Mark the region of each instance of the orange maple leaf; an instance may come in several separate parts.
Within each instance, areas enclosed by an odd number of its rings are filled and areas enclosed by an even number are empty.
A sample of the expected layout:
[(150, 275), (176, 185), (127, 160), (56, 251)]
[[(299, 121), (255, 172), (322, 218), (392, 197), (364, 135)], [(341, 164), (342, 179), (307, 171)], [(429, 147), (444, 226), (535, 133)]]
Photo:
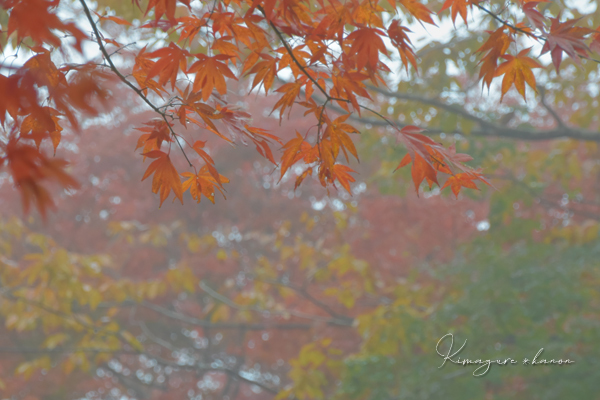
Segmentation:
[[(166, 15), (169, 20), (174, 20), (177, 0), (149, 0), (147, 8), (144, 15), (147, 15), (150, 10), (154, 9), (155, 16), (155, 20), (159, 20), (162, 16), (162, 15)], [(178, 0), (184, 4), (190, 9), (190, 0)]]
[(190, 172), (185, 172), (180, 175), (188, 179), (182, 183), (183, 191), (190, 190), (190, 193), (195, 200), (199, 203), (201, 202), (201, 195), (203, 195), (209, 199), (214, 205), (214, 200), (215, 186), (226, 199), (222, 189), (221, 183), (228, 183), (229, 179), (222, 175), (218, 174), (218, 183), (208, 169), (208, 164), (201, 168), (197, 175)]
[[(272, 85), (278, 70), (278, 63), (280, 59), (276, 57), (272, 57), (266, 54), (260, 54), (261, 58), (262, 56), (266, 60), (258, 62), (250, 69), (246, 75), (256, 74), (253, 81), (251, 89), (253, 89), (262, 82), (266, 93)], [(251, 65), (248, 63), (244, 65), (244, 70)], [(258, 60), (258, 54), (255, 59)]]
[(281, 161), (281, 172), (280, 181), (291, 166), (300, 159), (298, 156), (298, 154), (304, 141), (303, 137), (297, 132), (296, 133), (297, 137), (288, 141), (283, 147), (284, 151)]
[(334, 164), (331, 172), (332, 174), (332, 180), (337, 179), (345, 190), (350, 194), (352, 194), (350, 187), (350, 182), (355, 182), (355, 178), (350, 175), (350, 173), (357, 173), (349, 167), (345, 165), (339, 164)]
[(205, 166), (210, 174), (213, 178), (216, 183), (220, 186), (223, 186), (220, 178), (221, 176), (217, 171), (214, 165), (214, 161), (210, 155), (202, 149), (205, 147), (205, 141), (196, 141), (192, 147), (196, 152), (205, 162)]
[(26, 117), (21, 124), (21, 137), (28, 139), (33, 139), (36, 144), (36, 147), (39, 149), (42, 140), (49, 137), (53, 144), (55, 154), (61, 139), (61, 132), (63, 129), (60, 125), (57, 117), (58, 113), (56, 110), (49, 107), (42, 107), (44, 108), (36, 109)]
[(427, 8), (424, 4), (417, 0), (398, 0), (414, 17), (420, 21), (435, 25), (431, 17), (432, 11)]
[(328, 123), (323, 136), (324, 139), (331, 138), (334, 156), (337, 156), (340, 148), (345, 155), (346, 161), (349, 161), (347, 151), (349, 151), (358, 161), (358, 154), (356, 149), (352, 140), (348, 135), (348, 133), (361, 133), (351, 125), (345, 123), (351, 114), (347, 114), (337, 118), (336, 120)]
[(525, 98), (525, 82), (536, 91), (536, 82), (532, 70), (534, 68), (542, 68), (542, 66), (536, 61), (531, 58), (526, 56), (530, 49), (530, 48), (520, 51), (517, 56), (503, 55), (502, 57), (508, 60), (497, 68), (495, 76), (499, 76), (504, 75), (501, 92), (501, 99), (510, 88), (514, 84), (519, 93)]
[(373, 28), (359, 28), (351, 33), (347, 38), (348, 41), (352, 41), (351, 50), (355, 57), (356, 58), (357, 70), (360, 71), (366, 66), (371, 70), (376, 70), (379, 62), (379, 52), (388, 55), (387, 50), (381, 36), (386, 36), (384, 32), (379, 29)]
[(416, 56), (412, 48), (412, 45), (407, 33), (411, 32), (408, 28), (401, 26), (399, 20), (393, 20), (387, 30), (388, 35), (393, 44), (398, 50), (403, 64), (408, 72), (408, 64), (412, 65), (415, 70), (417, 70)]
[(177, 171), (172, 164), (168, 154), (158, 150), (154, 150), (143, 154), (144, 156), (155, 159), (148, 167), (142, 179), (142, 182), (151, 175), (154, 174), (152, 184), (152, 189), (153, 193), (160, 193), (160, 207), (164, 201), (169, 195), (172, 189), (177, 198), (183, 203), (182, 196), (183, 192), (181, 180)]
[[(5, 159), (8, 163), (15, 184), (21, 193), (23, 209), (25, 214), (29, 213), (30, 203), (35, 201), (37, 208), (44, 219), (46, 218), (46, 209), (55, 207), (48, 190), (41, 185), (41, 181), (57, 181), (64, 189), (75, 189), (80, 186), (70, 175), (65, 172), (68, 163), (61, 159), (48, 159), (34, 147), (18, 143), (14, 140), (10, 140), (5, 147)], [(4, 161), (1, 157), (0, 161)]]
[(451, 186), (451, 189), (457, 198), (462, 187), (478, 190), (478, 188), (473, 181), (479, 179), (479, 177), (475, 175), (468, 173), (460, 173), (453, 176), (450, 176), (443, 186), (442, 189), (448, 186)]
[(153, 90), (157, 94), (162, 97), (161, 91), (166, 92), (164, 88), (156, 82), (147, 78), (148, 73), (156, 63), (148, 58), (148, 53), (145, 53), (146, 47), (143, 47), (140, 51), (136, 56), (134, 65), (132, 73), (133, 76), (144, 93), (146, 93), (148, 88)]
[(485, 54), (481, 61), (482, 64), (479, 75), (479, 79), (483, 79), (483, 84), (489, 88), (495, 76), (497, 68), (498, 59), (505, 54), (509, 47), (512, 40), (504, 31), (505, 27), (502, 27), (492, 32), (491, 31), (487, 41), (475, 52), (483, 53)]
[(104, 16), (94, 11), (94, 14), (98, 16), (101, 20), (109, 20), (119, 25), (129, 26), (133, 25), (128, 21), (124, 19), (118, 17), (112, 16)]
[(437, 180), (437, 173), (434, 167), (429, 163), (420, 155), (417, 153), (414, 154), (414, 159), (411, 171), (413, 182), (418, 195), (419, 191), (419, 187), (422, 181), (426, 179), (431, 190), (433, 183), (439, 184)]
[(292, 105), (293, 105), (301, 90), (303, 85), (303, 81), (298, 81), (296, 82), (286, 83), (276, 90), (278, 92), (283, 92), (284, 94), (277, 102), (272, 109), (271, 113), (280, 107), (280, 121), (281, 121), (285, 112), (286, 108), (289, 108), (289, 112), (291, 112)]
[(186, 71), (187, 67), (187, 58), (192, 55), (186, 50), (182, 49), (174, 43), (172, 41), (168, 47), (162, 48), (150, 53), (146, 54), (146, 58), (159, 58), (149, 70), (146, 79), (152, 79), (154, 76), (159, 75), (159, 85), (163, 87), (170, 78), (173, 91), (179, 70)]
[(65, 24), (55, 13), (49, 11), (49, 9), (57, 7), (59, 2), (55, 0), (51, 1), (43, 0), (22, 0), (15, 2), (11, 2), (3, 1), (2, 8), (10, 9), (10, 5), (14, 5), (10, 11), (7, 30), (7, 36), (10, 36), (13, 32), (17, 31), (17, 39), (20, 43), (24, 37), (29, 37), (39, 44), (48, 43), (55, 47), (61, 46), (61, 39), (54, 34), (51, 30), (58, 30), (72, 35), (76, 40), (75, 47), (81, 52), (81, 41), (86, 39), (86, 35), (72, 23)]
[[(160, 119), (156, 119), (156, 120), (145, 123), (146, 127), (134, 128), (137, 130), (144, 132), (149, 132), (148, 136), (142, 135), (145, 139), (145, 141), (153, 141), (156, 145), (156, 149), (160, 149), (163, 141), (172, 142), (171, 136), (171, 132), (168, 125), (164, 120)], [(136, 150), (141, 146), (139, 141)]]
[(466, 25), (467, 23), (467, 6), (472, 4), (470, 0), (446, 0), (441, 9), (440, 13), (447, 9), (451, 7), (451, 14), (453, 23), (455, 23), (456, 18), (459, 13)]
[(310, 175), (311, 176), (312, 176), (313, 168), (311, 167), (309, 167), (300, 175), (296, 178), (294, 190), (296, 190), (301, 184), (306, 177)]
[(226, 94), (227, 89), (225, 77), (238, 80), (226, 64), (222, 62), (233, 57), (221, 54), (210, 57), (202, 54), (195, 54), (199, 60), (192, 64), (188, 72), (196, 72), (193, 87), (193, 92), (201, 91), (202, 95), (202, 100), (207, 101), (215, 87), (220, 94)]

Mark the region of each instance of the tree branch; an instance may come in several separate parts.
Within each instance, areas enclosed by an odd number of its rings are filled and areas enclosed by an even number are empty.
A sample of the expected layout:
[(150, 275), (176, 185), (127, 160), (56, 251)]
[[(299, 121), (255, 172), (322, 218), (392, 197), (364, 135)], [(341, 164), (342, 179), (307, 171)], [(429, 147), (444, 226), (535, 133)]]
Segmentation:
[[(466, 137), (470, 136), (474, 136), (491, 138), (495, 137), (531, 141), (553, 140), (554, 139), (567, 138), (585, 141), (600, 142), (600, 132), (566, 127), (559, 127), (555, 129), (539, 131), (511, 128), (485, 123), (485, 125), (478, 128), (472, 129), (469, 133), (459, 130), (450, 131), (437, 127), (423, 127), (426, 131), (422, 134), (438, 134), (442, 133), (451, 134), (459, 134)], [(381, 120), (357, 116), (353, 114), (349, 117), (355, 121), (374, 126), (386, 126), (390, 123)], [(341, 114), (347, 114), (342, 108), (330, 103), (327, 107)], [(398, 126), (403, 127), (409, 125), (395, 121)]]
[(538, 90), (540, 93), (540, 98), (542, 106), (548, 111), (555, 120), (560, 128), (566, 129), (567, 128), (560, 117), (557, 112), (546, 103), (546, 89), (542, 86), (538, 86)]
[(138, 88), (130, 82), (127, 79), (116, 67), (102, 43), (101, 35), (95, 23), (85, 0), (80, 0), (86, 16), (93, 30), (96, 40), (101, 51), (111, 70), (118, 76), (120, 80), (137, 93), (140, 98), (154, 111), (160, 115), (167, 125), (169, 129), (190, 167), (194, 167), (189, 159), (177, 137), (177, 135), (168, 120), (166, 113), (162, 111), (151, 102), (144, 94), (142, 90)]
[(286, 315), (287, 314), (295, 316), (299, 318), (307, 319), (315, 321), (319, 321), (334, 325), (348, 326), (352, 326), (352, 320), (349, 321), (345, 319), (322, 317), (309, 314), (293, 310), (279, 311), (262, 309), (252, 306), (243, 306), (237, 304), (225, 296), (222, 295), (211, 288), (204, 282), (200, 281), (200, 286), (205, 292), (218, 301), (223, 303), (233, 308), (245, 311), (253, 311), (261, 313), (268, 312), (272, 314)]
[(354, 319), (345, 315), (339, 313), (335, 311), (330, 307), (326, 304), (322, 302), (314, 297), (304, 288), (289, 284), (284, 283), (279, 280), (274, 280), (262, 278), (252, 275), (249, 276), (249, 280), (250, 279), (284, 287), (294, 290), (298, 293), (303, 297), (326, 312), (333, 317), (339, 319), (348, 321), (349, 324), (352, 324)]
[(212, 323), (198, 318), (190, 317), (157, 305), (147, 302), (141, 302), (142, 306), (153, 310), (160, 314), (172, 319), (178, 320), (189, 324), (214, 329), (234, 329), (257, 330), (275, 329), (284, 330), (308, 330), (314, 327), (312, 324), (294, 323), (272, 323), (268, 322), (262, 323), (240, 323), (230, 322)]

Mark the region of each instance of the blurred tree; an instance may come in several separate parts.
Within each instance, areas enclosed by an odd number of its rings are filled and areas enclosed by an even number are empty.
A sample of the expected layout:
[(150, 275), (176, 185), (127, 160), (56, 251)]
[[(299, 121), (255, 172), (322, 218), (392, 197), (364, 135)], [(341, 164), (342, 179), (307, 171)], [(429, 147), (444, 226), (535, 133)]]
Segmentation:
[[(5, 148), (16, 137), (25, 150), (14, 161), (34, 157), (72, 189), (76, 183), (61, 173), (63, 164), (45, 155), (54, 151), (70, 161), (78, 189), (50, 193), (58, 211), (44, 223), (33, 216), (19, 220), (21, 206), (11, 185), (20, 183), (13, 171), (0, 176), (0, 388), (3, 398), (26, 399), (208, 399), (315, 399), (482, 398), (505, 399), (596, 398), (600, 384), (596, 371), (600, 359), (594, 342), (598, 335), (598, 234), (600, 215), (598, 148), (598, 65), (578, 38), (587, 35), (590, 48), (596, 48), (596, 34), (580, 27), (600, 25), (594, 4), (471, 2), (427, 2), (429, 9), (451, 9), (441, 25), (457, 24), (416, 51), (418, 62), (398, 77), (381, 72), (390, 90), (365, 84), (372, 101), (359, 102), (394, 122), (353, 114), (344, 122), (366, 127), (355, 145), (361, 160), (355, 182), (348, 181), (348, 191), (324, 192), (316, 185), (291, 186), (297, 179), (309, 178), (297, 152), (289, 151), (298, 132), (309, 134), (305, 143), (318, 150), (330, 124), (315, 115), (307, 119), (301, 105), (294, 105), (286, 122), (268, 114), (281, 99), (247, 90), (251, 83), (227, 81), (227, 106), (212, 92), (212, 107), (237, 107), (260, 122), (259, 127), (288, 145), (276, 167), (262, 146), (265, 162), (251, 151), (230, 148), (219, 135), (206, 135), (211, 119), (197, 110), (188, 114), (200, 124), (173, 125), (186, 152), (194, 152), (213, 180), (209, 198), (219, 186), (209, 164), (235, 184), (222, 186), (228, 201), (157, 205), (142, 177), (154, 158), (141, 162), (130, 154), (136, 146), (152, 148), (148, 134), (176, 148), (178, 141), (150, 120), (156, 115), (134, 89), (91, 66), (73, 68), (52, 43), (56, 31), (89, 30), (87, 19), (69, 26), (65, 18), (83, 3), (51, 2), (4, 1), (0, 23), (10, 31), (4, 49), (16, 49), (18, 40), (41, 40), (32, 59), (13, 69), (6, 57), (2, 62)], [(173, 2), (150, 2), (149, 21), (131, 4), (101, 0), (96, 10), (105, 15), (94, 22), (105, 41), (137, 42), (110, 55), (120, 70), (132, 72), (137, 84), (161, 93), (142, 93), (166, 115), (178, 119), (184, 104), (208, 104), (185, 92), (185, 63), (175, 83), (184, 83), (176, 98), (160, 60), (182, 35), (190, 35), (194, 16), (205, 16), (201, 34), (253, 5), (192, 3), (176, 9), (176, 26), (169, 15)], [(406, 126), (422, 126), (447, 155), (468, 151), (495, 187), (457, 193), (470, 183), (453, 174), (445, 181), (458, 196), (448, 196), (425, 184), (427, 164), (414, 156), (420, 153), (389, 135)], [(33, 98), (12, 89), (14, 79), (41, 96), (50, 89), (35, 72), (60, 65), (53, 77), (66, 75), (69, 93), (55, 92), (43, 107), (64, 96), (85, 99), (73, 113), (81, 125), (80, 135), (68, 128), (47, 132), (26, 124)], [(542, 346), (546, 357), (576, 360), (570, 366), (493, 366), (485, 377), (473, 378), (473, 366), (444, 365), (434, 349), (438, 340), (450, 331), (458, 342), (469, 339), (463, 357), (533, 357)], [(296, 47), (302, 43), (308, 22), (289, 23), (301, 4), (274, 3), (275, 19), (254, 11), (255, 25), (276, 36), (252, 63), (286, 55), (276, 31)], [(388, 11), (367, 12), (374, 2), (350, 4), (349, 30), (377, 25), (377, 18), (403, 32)], [(226, 54), (238, 42), (220, 33), (196, 37), (190, 51), (202, 54)], [(535, 68), (536, 95), (521, 91), (530, 80), (523, 50), (530, 46), (551, 52), (537, 59), (540, 64), (559, 63), (561, 68)], [(35, 3), (61, 23), (46, 31), (24, 25), (23, 7)], [(430, 18), (418, 2), (402, 2), (397, 11), (407, 21)], [(338, 102), (321, 99), (313, 86), (313, 99), (333, 123), (344, 112)], [(271, 85), (283, 87), (302, 77), (302, 70), (286, 75), (283, 67)], [(139, 55), (144, 44), (159, 50), (152, 59)], [(572, 48), (546, 48), (565, 35)], [(185, 157), (171, 157), (178, 172), (186, 168)], [(513, 74), (516, 91), (505, 91), (504, 81)], [(316, 177), (324, 170), (323, 160), (312, 160)], [(332, 43), (325, 61), (333, 61), (339, 51)], [(392, 175), (400, 160), (416, 162)], [(115, 14), (145, 29), (128, 28)], [(477, 84), (482, 80), (491, 89), (484, 96)], [(469, 4), (469, 30), (461, 20)], [(235, 61), (240, 72), (247, 49)], [(336, 87), (324, 77), (329, 96)], [(17, 111), (10, 107), (15, 96), (20, 98)], [(321, 29), (333, 23), (320, 16)], [(61, 38), (60, 48), (68, 47), (71, 39)], [(9, 16), (20, 21), (11, 31)], [(309, 71), (322, 71), (319, 60)], [(409, 189), (416, 183), (420, 199)], [(441, 173), (444, 166), (428, 159)], [(411, 137), (412, 127), (399, 137)], [(561, 60), (562, 49), (571, 57)]]

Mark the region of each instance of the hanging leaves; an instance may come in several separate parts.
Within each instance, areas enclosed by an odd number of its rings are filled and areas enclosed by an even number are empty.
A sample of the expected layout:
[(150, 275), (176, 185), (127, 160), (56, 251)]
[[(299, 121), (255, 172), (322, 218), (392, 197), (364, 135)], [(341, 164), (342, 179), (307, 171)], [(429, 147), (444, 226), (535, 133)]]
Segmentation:
[(154, 150), (143, 154), (143, 156), (155, 159), (148, 167), (141, 181), (143, 181), (153, 174), (152, 187), (153, 193), (159, 193), (160, 197), (160, 207), (169, 195), (172, 189), (177, 198), (183, 203), (183, 199), (182, 197), (183, 191), (182, 184), (177, 171), (171, 162), (169, 155), (159, 150)]
[(593, 29), (575, 26), (579, 21), (579, 19), (569, 20), (561, 23), (558, 18), (550, 18), (551, 22), (550, 30), (546, 35), (546, 41), (542, 49), (542, 54), (550, 52), (555, 69), (558, 72), (562, 59), (562, 53), (564, 52), (572, 58), (576, 63), (581, 64), (581, 57), (587, 58), (589, 54), (590, 50), (584, 41), (585, 37), (593, 33)]
[[(437, 70), (447, 71), (448, 65), (432, 64), (429, 56), (422, 57), (423, 64), (419, 64), (417, 50), (409, 24), (436, 24), (425, 0), (390, 0), (382, 4), (365, 0), (342, 3), (337, 0), (308, 4), (289, 0), (215, 3), (210, 9), (193, 9), (189, 0), (149, 0), (145, 9), (126, 15), (92, 11), (85, 0), (79, 3), (94, 35), (87, 36), (73, 23), (58, 13), (58, 0), (5, 0), (0, 3), (7, 14), (6, 40), (21, 44), (30, 52), (22, 66), (4, 68), (0, 77), (0, 122), (7, 131), (4, 142), (30, 141), (42, 158), (46, 139), (57, 154), (64, 132), (78, 129), (81, 114), (98, 115), (112, 93), (106, 88), (110, 75), (124, 84), (139, 101), (157, 114), (157, 118), (135, 128), (141, 132), (136, 147), (144, 157), (153, 158), (143, 179), (153, 175), (152, 191), (164, 202), (172, 190), (181, 202), (183, 191), (194, 189), (193, 199), (200, 200), (200, 194), (214, 200), (212, 185), (221, 191), (223, 182), (205, 146), (207, 134), (225, 142), (251, 144), (262, 157), (280, 168), (280, 179), (299, 162), (295, 188), (314, 175), (325, 188), (340, 187), (350, 192), (353, 179), (350, 163), (360, 160), (354, 134), (360, 132), (357, 124), (350, 119), (352, 115), (364, 118), (365, 111), (387, 124), (408, 152), (400, 166), (411, 164), (412, 180), (417, 189), (424, 180), (431, 186), (438, 183), (439, 175), (469, 177), (468, 156), (459, 155), (426, 136), (420, 127), (398, 125), (379, 111), (374, 90), (382, 92), (393, 80), (391, 62), (398, 59), (411, 80), (436, 79)], [(533, 70), (544, 68), (527, 49), (518, 49), (522, 37), (538, 42), (533, 52), (550, 53), (555, 70), (559, 70), (564, 52), (580, 66), (584, 58), (596, 63), (591, 52), (600, 48), (600, 34), (577, 18), (564, 18), (545, 0), (522, 0), (513, 6), (522, 10), (520, 21), (511, 10), (491, 10), (479, 0), (444, 0), (439, 15), (449, 10), (454, 25), (459, 17), (467, 24), (470, 9), (479, 8), (483, 13), (471, 17), (497, 22), (495, 30), (482, 32), (481, 44), (458, 51), (460, 59), (475, 52), (456, 65), (461, 69), (479, 57), (479, 80), (490, 90), (495, 78), (501, 77), (501, 101), (512, 86), (525, 99), (527, 84), (535, 90), (536, 80)], [(273, 96), (271, 113), (278, 115), (281, 124), (297, 110), (313, 121), (311, 129), (297, 131), (295, 137), (279, 137), (253, 121), (264, 121), (244, 110), (245, 103), (232, 98), (249, 94)], [(146, 46), (117, 41), (119, 32), (134, 29), (133, 18), (140, 18), (140, 29), (147, 38), (162, 30), (163, 41), (145, 40)], [(100, 47), (103, 61), (70, 58), (69, 47), (79, 50), (85, 39)], [(467, 84), (469, 71), (462, 71), (448, 82), (443, 87)], [(189, 171), (175, 169), (173, 148), (186, 161)], [(479, 117), (465, 110), (465, 133)], [(411, 90), (400, 97), (408, 102), (424, 97)], [(437, 102), (431, 104), (437, 114), (440, 109), (454, 113), (455, 105), (448, 107)], [(403, 19), (382, 17), (384, 12), (401, 11)], [(178, 183), (183, 173), (193, 173), (184, 184)], [(273, 149), (273, 143), (283, 144), (280, 153)], [(545, 14), (540, 11), (542, 2), (546, 4)]]
[(502, 98), (510, 88), (514, 85), (519, 93), (525, 98), (525, 83), (535, 90), (536, 86), (535, 78), (531, 70), (535, 68), (543, 68), (540, 64), (526, 55), (530, 49), (524, 49), (516, 56), (506, 55), (502, 56), (506, 61), (498, 67), (495, 73), (496, 76), (500, 76), (504, 75), (502, 82)]

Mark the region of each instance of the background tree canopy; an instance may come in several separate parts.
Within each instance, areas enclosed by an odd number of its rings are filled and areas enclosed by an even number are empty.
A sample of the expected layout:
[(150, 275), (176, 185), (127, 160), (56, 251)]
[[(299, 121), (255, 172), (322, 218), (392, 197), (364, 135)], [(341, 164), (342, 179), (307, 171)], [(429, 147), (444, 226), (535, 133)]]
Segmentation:
[[(363, 399), (594, 399), (599, 394), (600, 179), (598, 101), (600, 73), (600, 12), (595, 1), (334, 1), (88, 1), (0, 0), (0, 322), (0, 395), (7, 399)], [(517, 359), (519, 365), (493, 365), (485, 376), (473, 377), (476, 366), (444, 365), (435, 345), (446, 333), (453, 333), (455, 350), (467, 339), (461, 359)], [(524, 357), (532, 359), (542, 347), (544, 359), (574, 359), (573, 365), (521, 365)]]

